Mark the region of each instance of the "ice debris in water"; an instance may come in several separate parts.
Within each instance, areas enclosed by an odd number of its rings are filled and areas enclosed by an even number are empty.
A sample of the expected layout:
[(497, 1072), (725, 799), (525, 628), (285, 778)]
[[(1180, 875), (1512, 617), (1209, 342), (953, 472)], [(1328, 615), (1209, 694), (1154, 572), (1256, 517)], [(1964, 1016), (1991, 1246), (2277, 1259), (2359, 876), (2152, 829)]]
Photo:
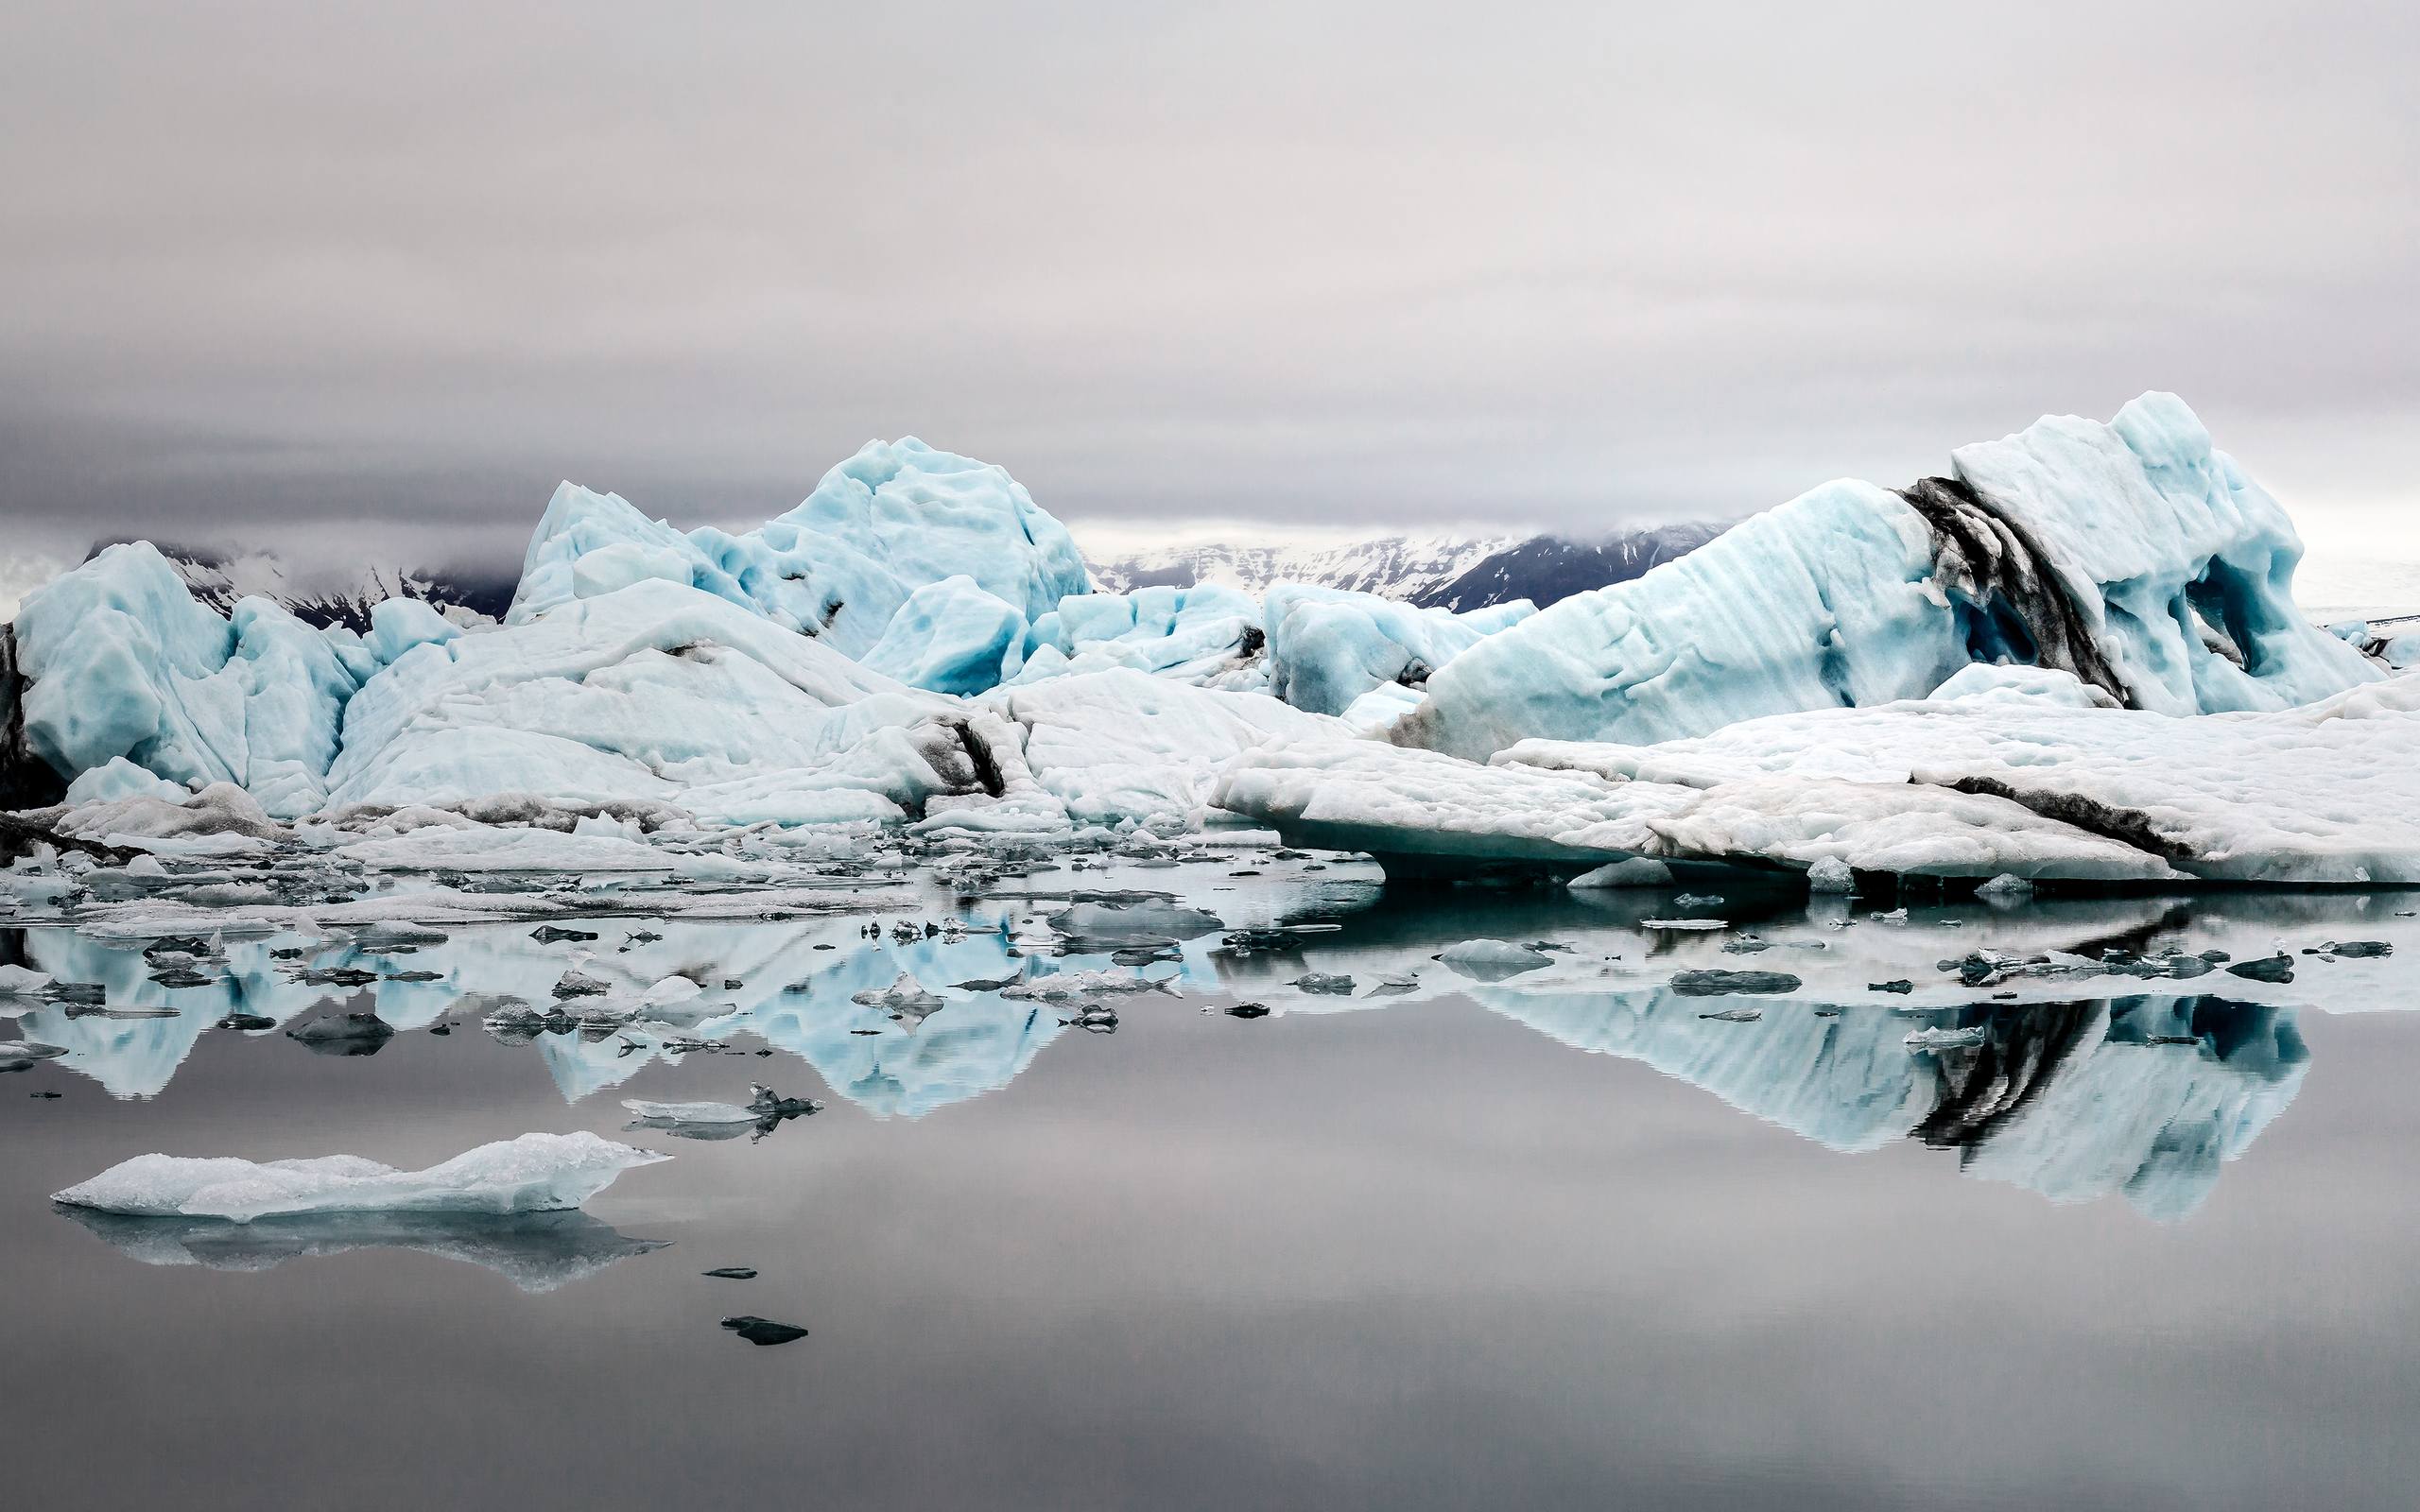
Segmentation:
[(443, 1211), (502, 1213), (552, 1211), (578, 1208), (627, 1170), (668, 1160), (668, 1156), (615, 1143), (585, 1131), (567, 1134), (532, 1133), (483, 1145), (422, 1171), (406, 1171), (350, 1155), (258, 1162), (233, 1158), (183, 1158), (156, 1153), (136, 1157), (54, 1195), (54, 1202), (134, 1216), (216, 1218), (243, 1223), (269, 1216), (351, 1211)]

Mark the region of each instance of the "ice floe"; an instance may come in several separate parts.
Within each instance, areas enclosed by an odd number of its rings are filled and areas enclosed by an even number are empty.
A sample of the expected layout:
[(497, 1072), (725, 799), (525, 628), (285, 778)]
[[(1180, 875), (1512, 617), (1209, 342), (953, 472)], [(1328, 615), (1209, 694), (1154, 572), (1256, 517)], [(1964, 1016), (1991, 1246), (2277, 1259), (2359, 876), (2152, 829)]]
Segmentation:
[(184, 1158), (160, 1154), (141, 1155), (53, 1195), (54, 1202), (124, 1215), (220, 1219), (237, 1223), (299, 1214), (371, 1211), (520, 1213), (578, 1208), (626, 1171), (669, 1158), (579, 1131), (563, 1135), (534, 1133), (481, 1146), (424, 1170), (407, 1172), (352, 1155), (260, 1162), (232, 1158)]

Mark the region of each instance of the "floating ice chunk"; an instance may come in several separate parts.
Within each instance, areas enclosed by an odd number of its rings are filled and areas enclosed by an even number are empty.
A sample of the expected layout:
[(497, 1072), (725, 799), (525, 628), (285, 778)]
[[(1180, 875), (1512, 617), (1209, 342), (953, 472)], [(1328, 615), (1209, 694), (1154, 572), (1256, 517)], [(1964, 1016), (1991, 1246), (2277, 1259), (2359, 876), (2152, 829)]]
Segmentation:
[(50, 985), (53, 979), (48, 974), (14, 964), (0, 964), (0, 996), (32, 994)]
[(2031, 897), (2035, 890), (2033, 884), (2023, 878), (2002, 872), (1977, 886), (1976, 896), (1988, 902), (2019, 902)]
[(1855, 891), (1854, 869), (1839, 856), (1824, 856), (1810, 865), (1806, 876), (1810, 892), (1827, 894), (1847, 894)]
[(1918, 1029), (1907, 1035), (1904, 1041), (1910, 1052), (1936, 1052), (1944, 1050), (1970, 1048), (1981, 1045), (1989, 1038), (1986, 1026), (1975, 1025), (1966, 1027), (1938, 1026)]
[(349, 1211), (439, 1211), (507, 1213), (576, 1209), (627, 1170), (670, 1159), (584, 1132), (559, 1135), (537, 1132), (480, 1146), (426, 1170), (407, 1172), (352, 1155), (260, 1162), (230, 1158), (183, 1158), (154, 1154), (137, 1157), (53, 1195), (58, 1203), (131, 1215), (224, 1219), (240, 1223), (280, 1215)]
[[(2420, 675), (2360, 686), (2305, 708), (2200, 717), (2067, 707), (2037, 700), (1839, 709), (1744, 722), (1704, 738), (1641, 747), (1529, 743), (1506, 753), (1506, 760), (1649, 783), (1677, 782), (1740, 796), (1770, 811), (1789, 794), (1751, 785), (1761, 774), (1794, 780), (1855, 771), (1872, 794), (1879, 835), (1914, 822), (1886, 820), (1879, 810), (1915, 811), (1942, 799), (2001, 799), (2059, 828), (2041, 830), (1996, 810), (1971, 811), (1951, 850), (1966, 857), (1952, 875), (2208, 880), (2275, 885), (2420, 883), (2420, 770), (2408, 756), (2420, 741)], [(2090, 844), (2080, 842), (2069, 816), (2091, 826)], [(2054, 860), (2046, 848), (2054, 839), (2066, 855)]]

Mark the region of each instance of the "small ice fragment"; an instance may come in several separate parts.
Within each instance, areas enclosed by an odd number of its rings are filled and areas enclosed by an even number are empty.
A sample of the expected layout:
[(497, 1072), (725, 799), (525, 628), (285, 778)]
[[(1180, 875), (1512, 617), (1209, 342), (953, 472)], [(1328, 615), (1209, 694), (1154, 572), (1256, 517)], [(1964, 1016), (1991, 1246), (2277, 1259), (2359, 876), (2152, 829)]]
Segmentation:
[(1845, 894), (1855, 891), (1854, 870), (1841, 857), (1826, 856), (1818, 859), (1810, 866), (1806, 874), (1807, 885), (1811, 892), (1826, 894)]

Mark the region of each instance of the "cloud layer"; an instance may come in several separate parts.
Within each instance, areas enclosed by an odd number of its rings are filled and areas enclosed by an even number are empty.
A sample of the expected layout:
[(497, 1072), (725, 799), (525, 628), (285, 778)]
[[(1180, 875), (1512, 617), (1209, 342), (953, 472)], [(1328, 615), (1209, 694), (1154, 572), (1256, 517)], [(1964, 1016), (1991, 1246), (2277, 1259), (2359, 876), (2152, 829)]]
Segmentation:
[(695, 16), (615, 1), (560, 6), (74, 5), (30, 0), (1, 54), (0, 518), (56, 555), (107, 534), (343, 540), (361, 520), (482, 556), (514, 549), (559, 477), (617, 490), (679, 523), (762, 518), (869, 437), (910, 434), (1007, 464), (1050, 507), (1077, 522), (1210, 516), (1339, 525), (1591, 524), (1748, 511), (1844, 472), (1896, 482), (2049, 410), (2104, 415), (2146, 387), (2179, 390), (2323, 540), (2391, 524), (2420, 470), (2418, 24), (2405, 8), (2263, 6), (1723, 8), (1238, 6), (1185, 17), (1118, 6), (734, 6)]

